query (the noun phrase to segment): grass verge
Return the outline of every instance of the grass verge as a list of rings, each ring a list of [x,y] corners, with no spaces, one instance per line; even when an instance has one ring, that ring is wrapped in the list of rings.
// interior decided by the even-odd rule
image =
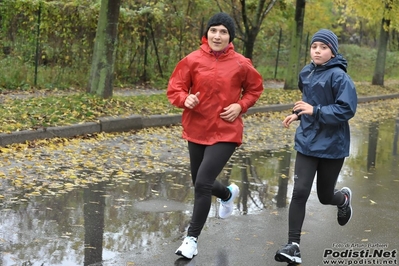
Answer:
[[[159,94],[145,95],[123,96],[116,96],[110,99],[104,99],[86,93],[76,92],[66,93],[60,95],[49,93],[43,96],[38,96],[35,94],[27,94],[16,96],[13,94],[4,94],[0,100],[0,132],[6,133],[14,131],[29,130],[34,130],[40,128],[76,124],[84,122],[90,122],[97,121],[100,117],[117,116],[126,116],[136,114],[145,116],[150,115],[159,114],[163,115],[167,114],[180,113],[181,109],[173,107],[168,101],[163,90]],[[273,89],[265,88],[264,92],[256,105],[257,106],[272,104],[285,104],[292,103],[300,99],[300,94],[299,90],[292,90]],[[396,93],[399,93],[399,80],[387,81],[385,87],[377,86],[373,86],[366,83],[356,83],[358,96],[365,96]]]

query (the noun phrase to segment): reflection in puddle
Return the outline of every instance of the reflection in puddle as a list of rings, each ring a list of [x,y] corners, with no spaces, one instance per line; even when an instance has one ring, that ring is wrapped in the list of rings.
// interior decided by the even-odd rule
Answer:
[[[179,238],[188,225],[193,202],[193,191],[189,172],[180,167],[179,171],[153,174],[137,173],[122,182],[101,182],[55,196],[47,196],[37,197],[30,201],[1,207],[0,226],[0,246],[1,258],[0,265],[85,265],[89,265],[113,258],[128,252],[136,254],[144,252],[151,252],[153,245],[161,245],[164,238]],[[285,208],[288,204],[292,186],[292,170],[295,152],[283,150],[272,152],[268,151],[246,154],[242,152],[235,154],[219,177],[224,184],[235,182],[240,188],[240,195],[233,215],[247,215],[256,214],[265,209]],[[352,155],[346,160],[340,179],[341,183],[347,177],[352,177],[346,181],[357,187],[362,186],[363,198],[360,204],[383,197],[394,198],[397,192],[389,188],[393,181],[397,183],[399,122],[393,123],[386,122],[355,130],[352,135]],[[375,191],[373,183],[363,184],[366,175],[369,180],[375,178],[380,186],[386,188],[379,194]],[[216,218],[218,205],[214,198],[209,216]],[[387,202],[391,208],[396,208],[391,203]]]

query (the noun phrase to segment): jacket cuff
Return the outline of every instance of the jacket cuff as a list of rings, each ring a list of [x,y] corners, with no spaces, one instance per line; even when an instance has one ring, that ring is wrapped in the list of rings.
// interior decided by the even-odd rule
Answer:
[[[300,114],[299,116],[300,111],[298,110],[299,111],[294,111],[293,109],[292,114],[296,114],[299,121],[301,118]]]
[[[318,106],[314,106],[313,109],[313,115],[317,120],[319,117],[320,113],[321,105],[316,105]]]
[[[241,110],[242,109],[240,114],[243,114],[247,112],[248,108],[245,108],[245,107],[240,99],[237,103],[241,106]]]

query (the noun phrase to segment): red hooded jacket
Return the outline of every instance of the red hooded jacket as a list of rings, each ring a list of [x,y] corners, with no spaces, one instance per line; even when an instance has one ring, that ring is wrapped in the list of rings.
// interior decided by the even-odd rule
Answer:
[[[249,107],[253,106],[260,96],[263,91],[263,80],[261,76],[253,66],[251,61],[235,51],[232,43],[230,43],[224,52],[218,58],[212,52],[205,37],[202,37],[202,44],[199,49],[191,53],[181,60],[176,66],[170,78],[167,91],[167,96],[170,102],[175,106],[184,109],[182,116],[182,120],[183,132],[182,137],[187,140],[198,144],[211,145],[220,142],[234,142],[241,146],[242,142],[243,130],[243,123],[241,115],[232,122],[226,121],[219,117],[224,108],[233,103],[239,103],[242,109],[241,114],[246,112]],[[186,108],[184,105],[185,100],[189,94],[194,94],[200,91],[199,100],[199,104],[192,109]]]

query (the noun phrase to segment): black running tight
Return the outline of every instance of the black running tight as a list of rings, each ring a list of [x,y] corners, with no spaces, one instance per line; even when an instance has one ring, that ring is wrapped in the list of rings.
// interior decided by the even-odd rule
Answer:
[[[336,190],[335,186],[345,158],[337,159],[329,159],[306,156],[298,152],[297,152],[294,177],[294,187],[291,202],[289,208],[289,242],[293,242],[300,243],[300,236],[305,215],[306,203],[310,194],[315,175],[317,172],[317,183],[316,185],[318,198],[321,203],[327,205],[342,205],[345,201],[345,197],[341,192]]]
[[[198,237],[200,234],[206,221],[211,206],[212,196],[213,195],[224,200],[230,196],[230,192],[228,188],[216,180],[217,177],[222,170],[237,147],[236,143],[219,142],[213,145],[202,145],[190,142],[188,142],[192,180],[194,185],[195,191],[194,205],[192,217],[188,231],[188,236]]]

